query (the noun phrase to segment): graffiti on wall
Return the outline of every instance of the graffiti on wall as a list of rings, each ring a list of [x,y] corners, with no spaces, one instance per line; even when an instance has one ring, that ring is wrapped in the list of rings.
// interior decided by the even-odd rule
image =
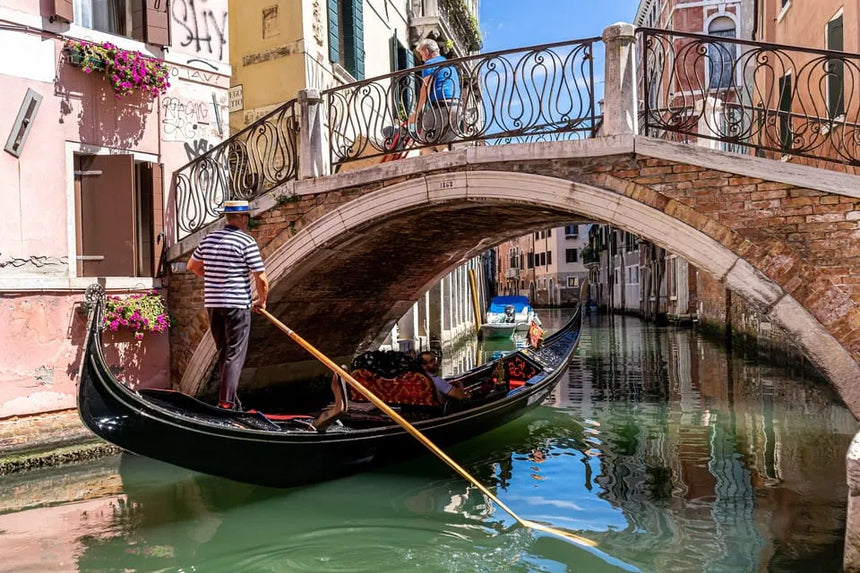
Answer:
[[[222,10],[218,13],[212,9],[207,0],[174,0],[171,4],[171,16],[177,27],[175,26],[176,36],[182,47],[190,47],[198,54],[210,56],[222,61],[224,53],[224,47],[227,43],[227,10]]]
[[[214,145],[204,138],[199,139],[191,142],[185,142],[184,147],[188,160],[191,161],[204,154],[214,147]]]
[[[203,136],[209,128],[211,111],[208,104],[197,100],[192,100],[174,96],[174,97],[162,97],[162,132],[164,141],[172,141],[191,142]]]

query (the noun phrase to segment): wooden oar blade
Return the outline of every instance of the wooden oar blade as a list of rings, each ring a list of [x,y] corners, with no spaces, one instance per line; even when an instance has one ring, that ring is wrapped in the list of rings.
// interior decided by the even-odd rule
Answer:
[[[522,520],[520,523],[524,526],[531,529],[540,531],[554,535],[570,541],[579,545],[589,547],[597,547],[598,543],[594,541],[569,532],[554,528],[529,520]]]

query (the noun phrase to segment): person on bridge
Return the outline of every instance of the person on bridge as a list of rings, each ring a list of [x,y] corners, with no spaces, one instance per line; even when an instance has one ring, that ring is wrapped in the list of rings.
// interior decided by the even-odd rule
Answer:
[[[440,402],[444,405],[447,400],[453,398],[453,399],[462,400],[470,397],[460,381],[454,381],[450,382],[438,376],[439,370],[439,365],[437,356],[431,351],[423,351],[418,356],[418,360],[426,375],[433,381],[439,396]]]
[[[218,407],[234,410],[242,408],[237,396],[237,387],[247,352],[251,320],[250,309],[265,309],[269,287],[264,266],[256,240],[245,232],[248,226],[251,210],[247,201],[225,201],[223,211],[227,226],[206,236],[188,260],[187,269],[197,275],[204,278],[204,304],[208,313],[211,332],[217,349],[220,374],[220,387]],[[252,302],[250,279],[253,275],[258,297]]]
[[[444,144],[446,150],[455,139],[459,125],[461,88],[459,75],[456,65],[449,64],[429,67],[421,70],[422,83],[415,113],[419,114],[415,139],[423,144],[434,145],[428,150],[431,152],[439,150],[438,144]],[[415,52],[424,64],[440,64],[448,60],[440,54],[437,42],[429,38],[419,41]],[[414,113],[409,122],[411,128],[417,121]]]

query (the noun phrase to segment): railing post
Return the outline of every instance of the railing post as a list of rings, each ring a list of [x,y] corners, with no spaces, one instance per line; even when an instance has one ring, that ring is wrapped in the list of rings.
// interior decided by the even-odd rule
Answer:
[[[697,137],[697,145],[711,149],[721,149],[721,144],[720,140],[723,115],[723,102],[719,99],[709,96],[704,101],[697,102],[696,112],[699,116],[697,132],[700,136],[707,136],[707,137]]]
[[[628,23],[616,23],[606,28],[601,36],[605,46],[604,79],[604,104],[602,133],[607,136],[637,134],[638,130],[637,67],[635,44],[635,27]]]
[[[323,100],[319,90],[312,88],[298,91],[298,101],[300,108],[300,118],[299,179],[314,178],[325,174],[325,163],[324,140],[322,131],[323,119]]]

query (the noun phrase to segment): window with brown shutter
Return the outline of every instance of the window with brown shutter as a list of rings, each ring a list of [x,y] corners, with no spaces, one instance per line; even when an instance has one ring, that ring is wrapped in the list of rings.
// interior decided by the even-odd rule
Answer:
[[[58,20],[62,20],[70,23],[74,21],[74,13],[73,0],[52,0],[49,2],[51,13],[50,15],[51,21]]]
[[[135,162],[133,155],[76,155],[75,185],[77,276],[124,277],[156,276],[160,246],[157,239],[163,228],[163,178],[161,165],[147,162]]]
[[[84,27],[94,29],[112,34],[131,37],[138,40],[160,46],[170,45],[168,0],[77,0],[78,14],[77,23]],[[67,0],[70,7],[73,1]]]

